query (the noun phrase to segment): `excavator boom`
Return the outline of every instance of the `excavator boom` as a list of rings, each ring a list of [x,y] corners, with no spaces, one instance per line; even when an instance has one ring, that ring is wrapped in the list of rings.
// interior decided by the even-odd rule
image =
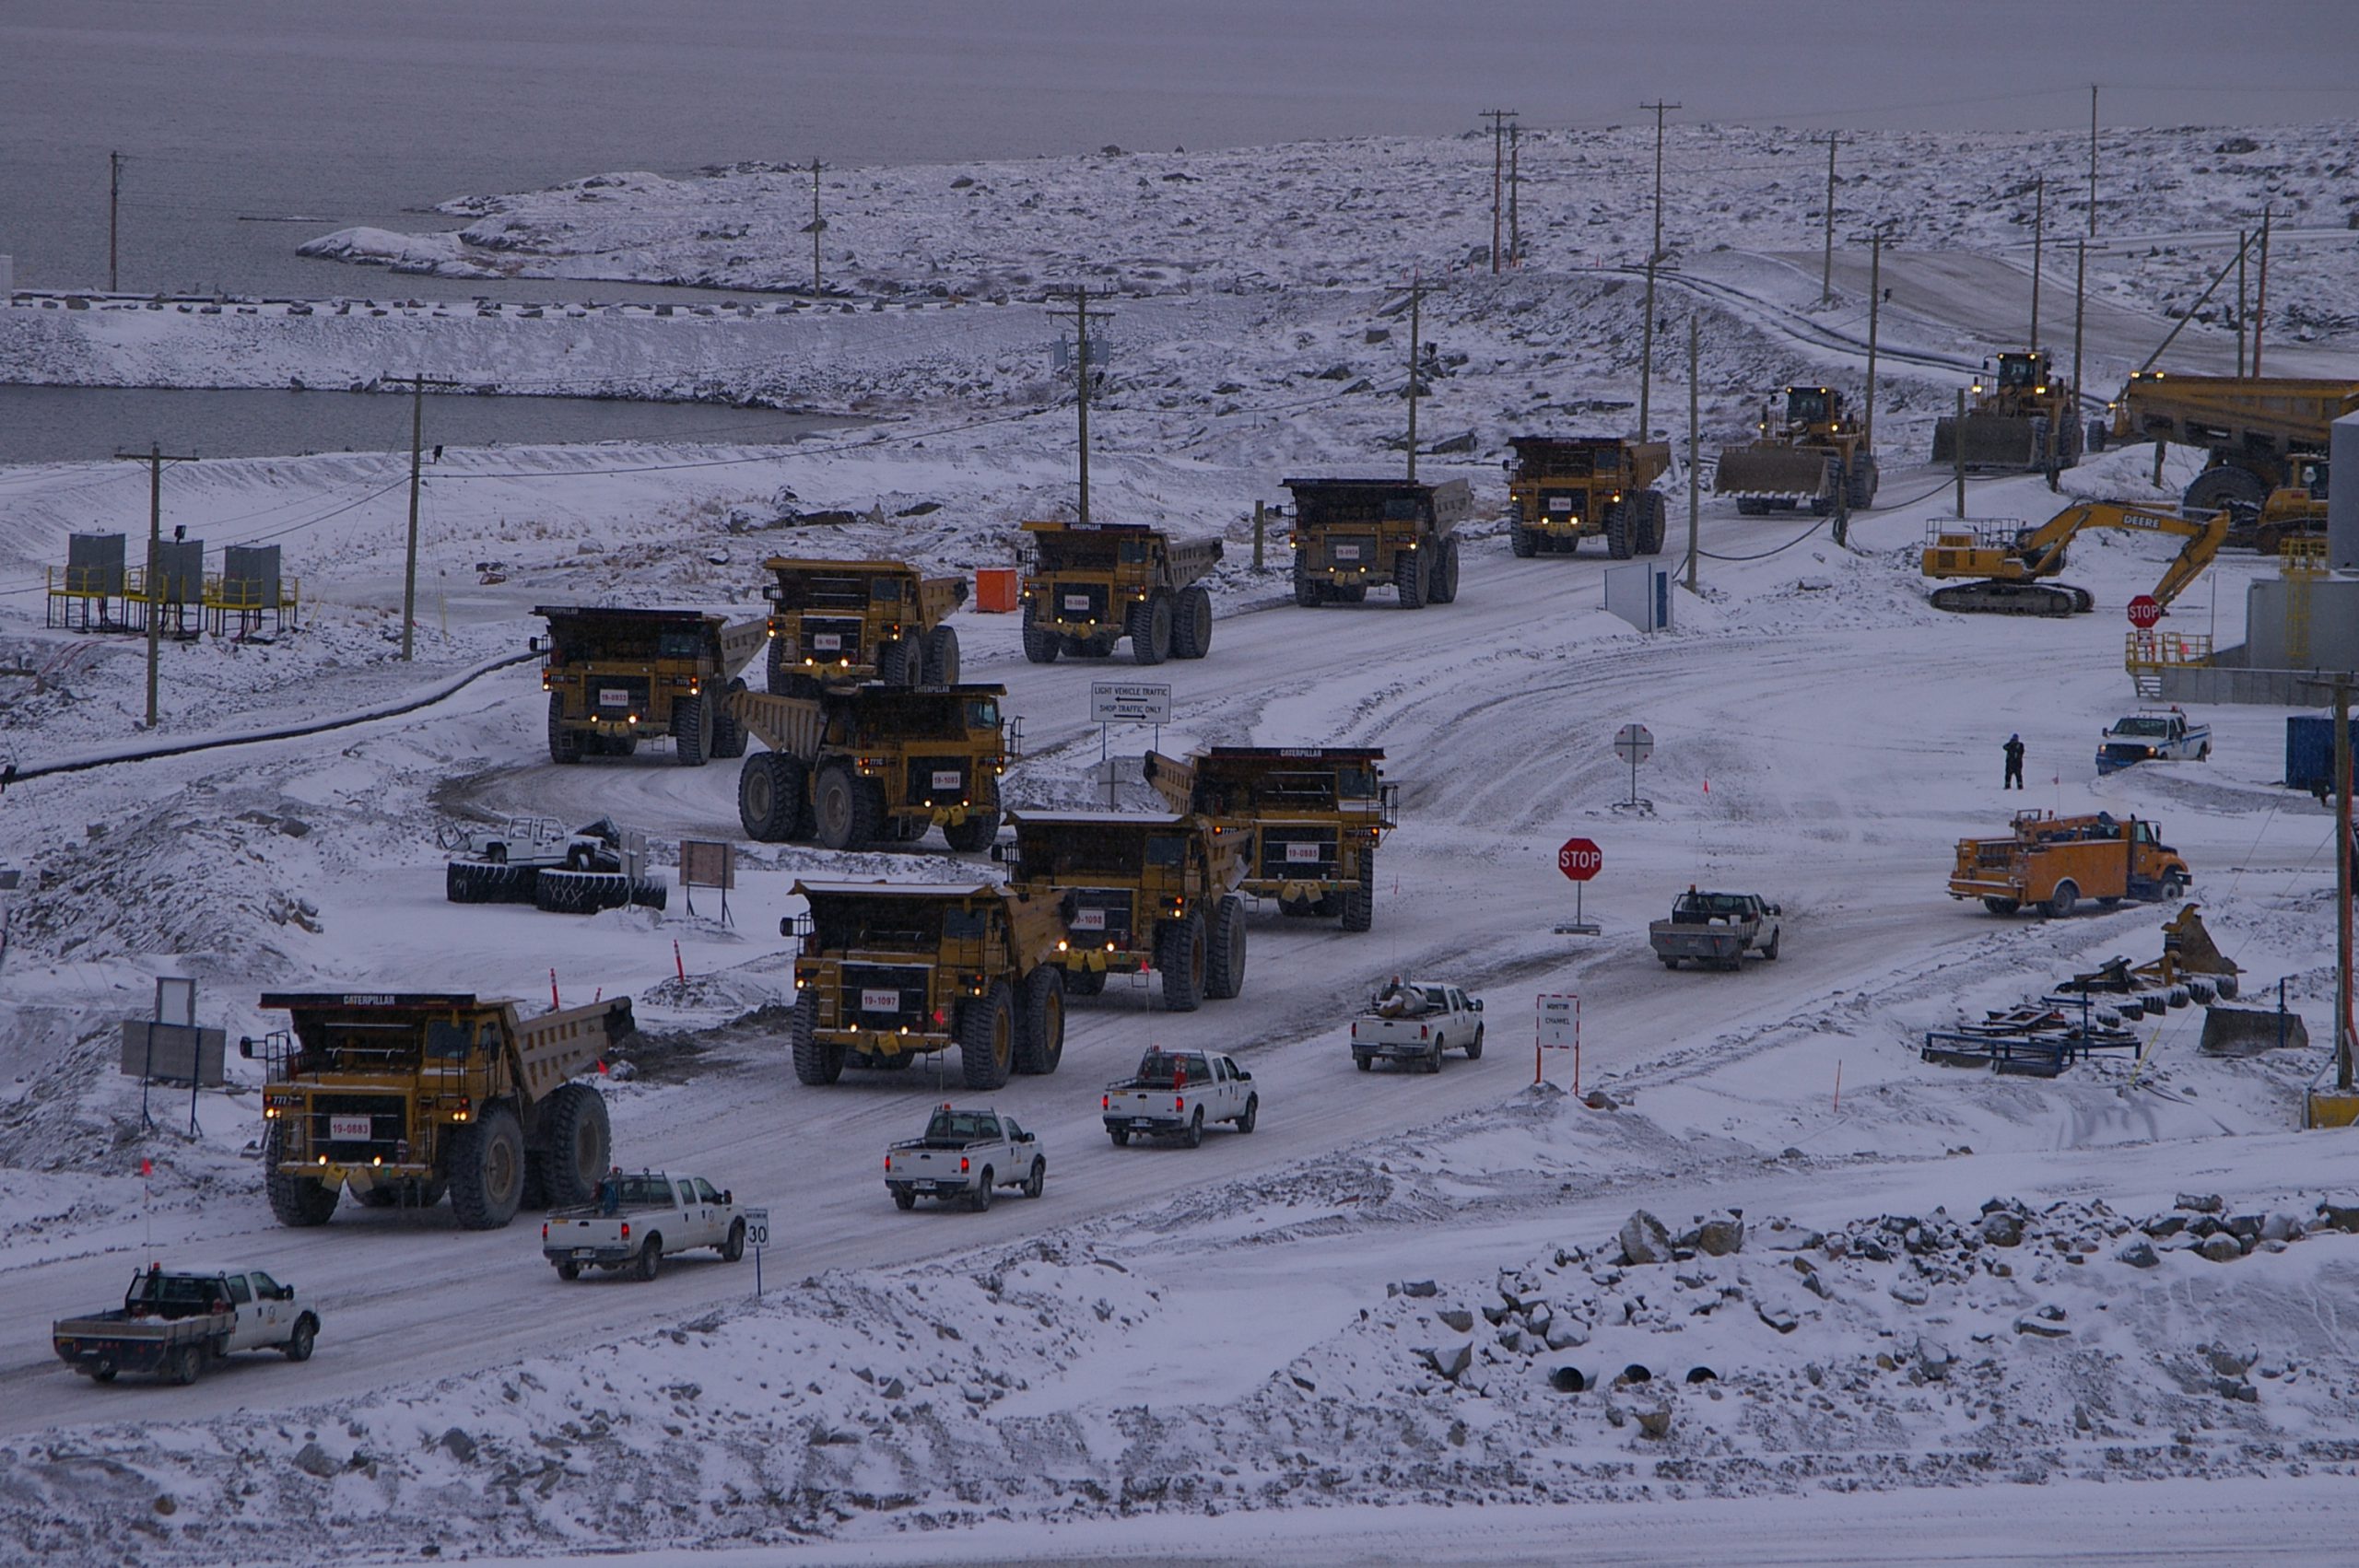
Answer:
[[[2165,608],[2212,563],[2227,536],[2232,518],[2226,510],[2202,518],[2125,502],[2083,501],[2066,508],[2039,527],[2018,533],[2010,543],[1984,534],[1940,533],[1924,549],[1922,575],[1934,579],[1980,578],[1936,590],[1929,596],[1935,608],[1966,613],[2002,613],[2063,615],[2088,611],[2095,602],[2085,591],[2069,585],[2040,582],[2062,569],[2068,545],[2084,528],[2115,528],[2179,536],[2185,541],[2153,593]]]

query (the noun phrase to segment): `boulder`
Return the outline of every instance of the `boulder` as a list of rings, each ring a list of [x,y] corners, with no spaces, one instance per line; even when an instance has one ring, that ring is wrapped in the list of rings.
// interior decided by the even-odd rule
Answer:
[[[1466,1372],[1473,1360],[1473,1345],[1467,1341],[1446,1347],[1421,1347],[1413,1352],[1444,1378],[1455,1382]]]
[[[2175,1206],[2180,1210],[2201,1214],[2218,1215],[2224,1211],[2224,1199],[2218,1195],[2197,1195],[2181,1193],[2177,1196]]]
[[[1741,1252],[1746,1233],[1742,1219],[1730,1215],[1718,1215],[1705,1222],[1696,1228],[1696,1249],[1709,1257],[1724,1257]]]
[[[1783,1308],[1766,1304],[1759,1304],[1756,1310],[1761,1321],[1780,1334],[1790,1334],[1799,1327],[1799,1321],[1793,1313]]]
[[[1436,1315],[1439,1321],[1456,1332],[1466,1333],[1471,1331],[1473,1324],[1473,1313],[1461,1307],[1438,1310]]]
[[[1919,1373],[1928,1380],[1944,1380],[1954,1363],[1954,1358],[1947,1346],[1936,1340],[1919,1337],[1916,1350],[1916,1366]]]
[[[2289,1213],[2280,1211],[2271,1213],[2262,1223],[2260,1236],[2263,1241],[2284,1242],[2300,1240],[2306,1233],[2306,1227],[2300,1219]]]
[[[1668,1406],[1635,1410],[1635,1417],[1641,1433],[1648,1438],[1659,1440],[1666,1438],[1672,1427],[1672,1411]]]
[[[1625,1263],[1629,1265],[1660,1264],[1672,1261],[1674,1250],[1670,1234],[1662,1223],[1642,1209],[1634,1212],[1620,1230],[1618,1236]]]
[[[2060,1322],[2032,1315],[2016,1317],[2013,1328],[2017,1334],[2046,1339],[2058,1339],[2068,1336],[2072,1330]]]
[[[2344,1203],[2322,1199],[2318,1206],[2318,1216],[2325,1225],[2347,1233],[2359,1233],[2359,1201]]]
[[[2210,1344],[2202,1348],[2205,1359],[2214,1373],[2224,1377],[2242,1378],[2248,1373],[2259,1358],[2258,1347],[2248,1346],[2240,1349],[2223,1344]]]
[[[1568,1315],[1553,1319],[1544,1334],[1545,1343],[1550,1351],[1559,1351],[1586,1345],[1590,1336],[1587,1325]]]
[[[2216,1263],[2234,1260],[2243,1256],[2245,1246],[2231,1233],[2221,1231],[2205,1237],[2196,1250],[2206,1259]]]
[[[439,1440],[440,1445],[461,1463],[472,1463],[476,1457],[479,1446],[466,1431],[454,1425],[446,1430]]]
[[[1982,1239],[1990,1245],[2006,1247],[2020,1246],[2024,1235],[2023,1217],[2003,1208],[1985,1214],[1979,1222],[1979,1230]]]
[[[2159,1266],[2159,1258],[2152,1244],[2142,1238],[2125,1245],[2115,1255],[2118,1260],[2135,1269],[2152,1269]]]
[[[1388,1289],[1388,1294],[1398,1294],[1418,1298],[1430,1298],[1438,1295],[1438,1290],[1437,1282],[1431,1280],[1401,1282]]]
[[[296,1468],[316,1478],[325,1479],[339,1473],[345,1467],[314,1441],[306,1443],[295,1457],[294,1463]]]

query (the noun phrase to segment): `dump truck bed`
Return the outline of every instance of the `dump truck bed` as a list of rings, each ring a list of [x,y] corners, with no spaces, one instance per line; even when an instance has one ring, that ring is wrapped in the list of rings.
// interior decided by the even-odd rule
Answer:
[[[528,1102],[536,1102],[610,1053],[610,1047],[630,1035],[635,1027],[631,1000],[620,997],[613,1001],[598,1001],[516,1021],[514,1026],[523,1089]]]
[[[2290,446],[2325,451],[2333,421],[2359,410],[2359,380],[2311,378],[2248,378],[2155,373],[2133,377],[2116,404],[2114,435],[2120,440],[2164,440],[2217,450],[2246,450],[2256,442],[2281,454]]]

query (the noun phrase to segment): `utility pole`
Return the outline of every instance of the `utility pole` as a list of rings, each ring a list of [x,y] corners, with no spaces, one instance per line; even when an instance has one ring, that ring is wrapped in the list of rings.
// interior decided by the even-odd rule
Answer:
[[[162,454],[159,445],[152,445],[148,453],[117,452],[116,459],[148,463],[151,475],[150,536],[142,593],[147,603],[146,728],[152,731],[158,724],[158,668],[164,576],[160,550],[160,481],[164,463],[199,461],[194,454]]]
[[[387,380],[410,381],[413,392],[413,427],[402,629],[402,661],[411,661],[414,650],[414,625],[422,474],[422,422],[423,396],[427,387],[448,388],[462,385],[457,381],[427,378],[419,373],[406,377],[392,376]]]
[[[1478,117],[1489,119],[1493,125],[1495,158],[1494,171],[1493,228],[1490,252],[1490,269],[1495,275],[1502,271],[1502,186],[1505,155],[1505,124],[1519,112],[1512,110],[1496,109],[1478,112]]]
[[[2272,224],[2272,207],[2265,205],[2259,240],[2259,254],[2252,333],[2251,374],[2254,379],[2259,379],[2262,373],[2262,347],[2265,330],[2271,231]]]
[[[1831,271],[1836,185],[1836,155],[1839,138],[1837,133],[1830,132],[1827,140],[1829,158],[1824,229],[1824,248],[1822,305],[1832,303]]]
[[[119,292],[118,247],[120,178],[123,156],[120,152],[110,152],[109,269],[109,293]],[[151,727],[154,721],[152,711],[150,720]]]
[[[1961,388],[1956,391],[1956,404],[1954,446],[1955,497],[1955,517],[1962,521],[1966,515],[1966,471],[1965,455],[1966,435],[1966,390]]]
[[[1653,237],[1646,265],[1646,283],[1642,335],[1642,366],[1639,405],[1638,438],[1642,441],[1650,439],[1651,347],[1655,328],[1656,268],[1661,254],[1663,121],[1664,112],[1682,105],[1660,101],[1639,105],[1654,112],[1658,121],[1655,152],[1655,189]]]
[[[2039,327],[2042,262],[2044,258],[2044,173],[2036,177],[2036,185],[2034,263],[2031,280],[2031,313],[2029,348],[2037,353],[2040,345]]]
[[[2246,376],[2246,341],[2248,298],[2246,256],[2250,241],[2248,231],[2239,230],[2239,249],[2236,261],[2238,285],[2236,318],[2237,369],[2236,373],[2239,380]]]
[[[2086,243],[2084,240],[2077,242],[2072,370],[2072,385],[2076,396],[2084,383],[2083,371],[2083,333],[2084,317]]]
[[[1088,413],[1091,374],[1089,328],[1092,320],[1110,320],[1110,312],[1089,310],[1086,286],[1076,286],[1074,291],[1074,304],[1068,310],[1050,310],[1050,315],[1073,317],[1076,331],[1075,363],[1079,455],[1077,519],[1085,526],[1090,521]]]
[[[1871,278],[1869,328],[1861,447],[1863,455],[1872,454],[1873,447],[1873,427],[1876,401],[1876,380],[1879,315],[1881,296],[1880,269],[1882,229],[1881,225],[1871,228]]]
[[[821,292],[821,237],[827,227],[820,209],[819,176],[824,167],[816,156],[810,164],[812,215],[811,221],[804,230],[811,238],[812,258],[812,293],[816,298]]]
[[[2350,682],[2339,676],[2334,685],[2335,717],[2333,738],[2338,803],[2335,834],[2336,883],[2338,907],[2338,987],[2336,1022],[2336,1068],[2338,1090],[2349,1094],[2354,1087],[2353,1033],[2353,941],[2351,834],[2353,820],[2353,766],[2351,746],[2350,712]]]
[[[1698,529],[1700,500],[1698,464],[1700,447],[1699,334],[1698,317],[1691,311],[1688,325],[1688,381],[1690,392],[1690,411],[1687,469],[1688,513],[1688,543],[1685,587],[1692,592],[1696,591],[1699,556]]]
[[[1419,368],[1421,327],[1421,274],[1414,272],[1411,295],[1409,375],[1407,390],[1407,481],[1414,484],[1416,480],[1416,460],[1417,456],[1416,418],[1419,392]]]
[[[2088,190],[2088,239],[2095,240],[2097,236],[2097,175],[2098,87],[2093,83],[2091,89],[2091,107]]]

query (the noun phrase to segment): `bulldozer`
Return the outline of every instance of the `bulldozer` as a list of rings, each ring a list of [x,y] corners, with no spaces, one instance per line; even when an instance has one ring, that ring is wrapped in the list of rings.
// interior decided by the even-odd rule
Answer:
[[[2165,608],[2211,564],[2229,534],[2231,517],[2224,509],[2206,519],[2123,503],[2090,501],[2073,504],[2036,528],[2015,523],[1932,523],[1922,556],[1921,574],[1934,579],[1967,579],[1932,591],[1928,598],[1934,608],[1951,612],[2057,616],[2085,613],[2094,608],[2094,596],[2077,586],[2043,581],[2063,569],[2068,545],[2084,528],[2117,528],[2169,534],[2186,540],[2152,594]]]
[[[1790,385],[1784,389],[1785,411],[1780,420],[1774,404],[1765,406],[1753,442],[1721,451],[1716,466],[1714,494],[1735,497],[1741,515],[1757,516],[1806,505],[1818,516],[1832,514],[1839,497],[1848,509],[1864,509],[1872,505],[1880,479],[1877,461],[1867,449],[1859,422],[1846,417],[1842,392],[1827,386]]]
[[[1973,400],[1962,427],[1954,416],[1936,421],[1932,459],[1936,465],[1957,465],[1963,448],[1963,467],[1978,471],[2043,473],[2075,466],[2084,447],[2078,389],[2060,380],[2048,352],[2036,350],[2000,354],[1994,372],[1988,361],[1972,386]]]

